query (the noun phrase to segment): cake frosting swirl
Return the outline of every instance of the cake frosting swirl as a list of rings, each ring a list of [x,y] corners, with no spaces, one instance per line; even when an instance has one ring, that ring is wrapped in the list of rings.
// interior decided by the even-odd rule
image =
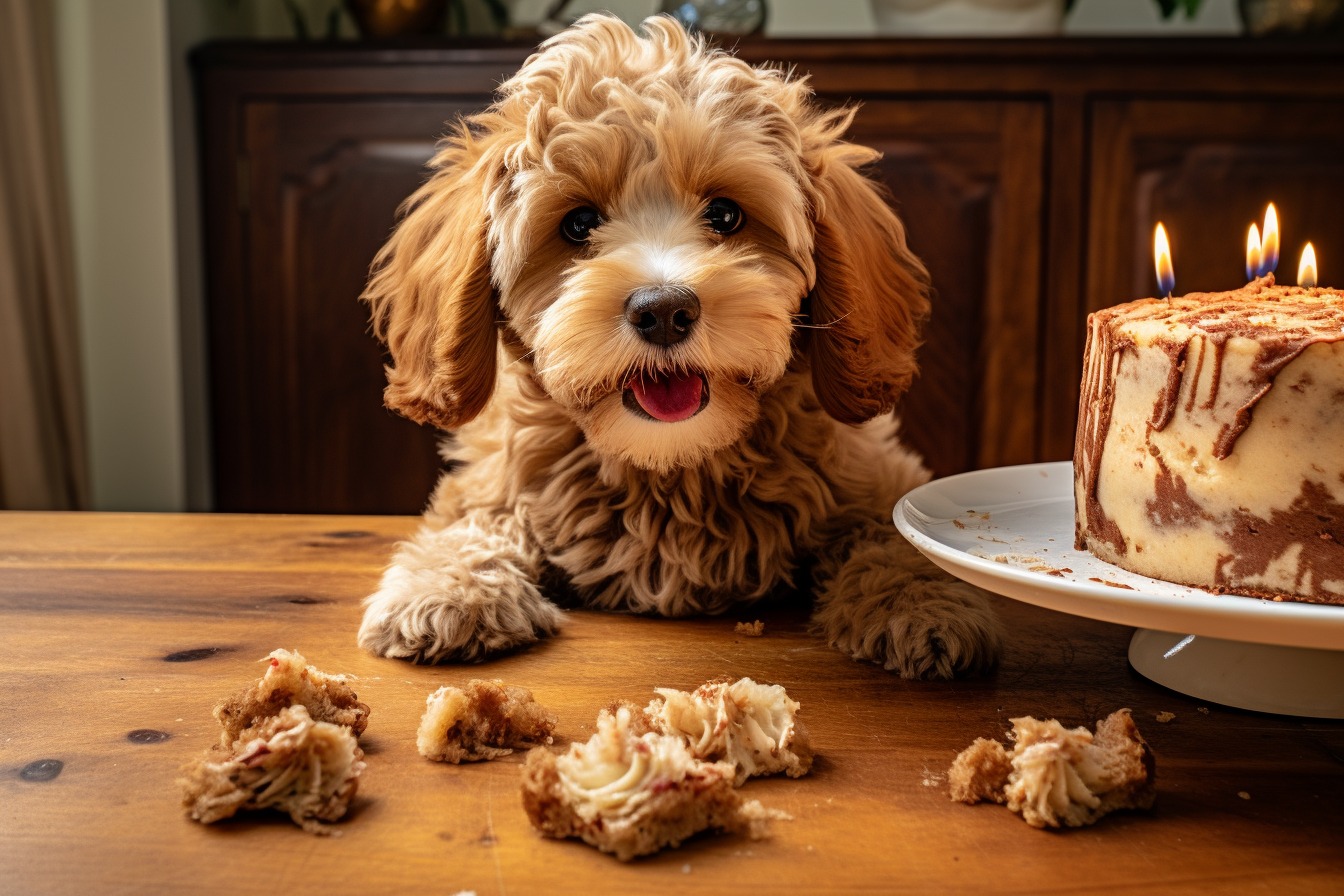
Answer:
[[[1089,314],[1074,461],[1075,544],[1104,560],[1143,575],[1215,591],[1287,600],[1344,604],[1344,296],[1332,289],[1277,286],[1271,273],[1229,293],[1195,293],[1168,299],[1142,299]]]

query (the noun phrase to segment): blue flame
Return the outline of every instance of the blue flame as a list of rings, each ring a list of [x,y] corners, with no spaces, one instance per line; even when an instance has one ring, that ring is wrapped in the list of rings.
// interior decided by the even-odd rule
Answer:
[[[1157,279],[1158,287],[1158,294],[1162,296],[1169,296],[1173,293],[1175,284],[1174,270],[1164,271],[1159,270]]]
[[[1261,277],[1275,271],[1279,260],[1279,249],[1276,244],[1262,246],[1262,254],[1260,263],[1255,276]]]

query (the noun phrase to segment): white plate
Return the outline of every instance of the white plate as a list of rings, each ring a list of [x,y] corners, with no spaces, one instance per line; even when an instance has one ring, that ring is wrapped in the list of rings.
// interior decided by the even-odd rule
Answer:
[[[1268,600],[1234,595],[1219,595],[1130,573],[1073,548],[1074,521],[1071,462],[1058,462],[983,470],[935,480],[908,493],[893,510],[897,528],[923,553],[950,574],[1006,597],[1074,615],[1147,629],[1254,643],[1344,651],[1344,607]]]

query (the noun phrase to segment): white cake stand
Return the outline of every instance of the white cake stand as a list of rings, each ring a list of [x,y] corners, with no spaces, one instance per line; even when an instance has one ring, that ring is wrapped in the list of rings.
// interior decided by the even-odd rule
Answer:
[[[1344,607],[1266,600],[1235,595],[1218,595],[1133,574],[1073,548],[1073,484],[1071,463],[1060,462],[983,470],[940,479],[913,490],[893,509],[896,526],[911,543],[940,567],[965,581],[1010,598],[1057,611],[1137,628],[1129,647],[1129,661],[1138,672],[1160,685],[1213,703],[1271,713],[1319,718],[1344,718]]]

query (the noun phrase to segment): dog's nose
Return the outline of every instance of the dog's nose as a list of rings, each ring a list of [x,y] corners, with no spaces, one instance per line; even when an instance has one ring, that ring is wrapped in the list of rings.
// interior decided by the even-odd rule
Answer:
[[[686,339],[700,314],[700,305],[697,294],[687,287],[671,285],[641,287],[630,294],[625,304],[625,318],[640,334],[643,339],[651,343],[669,346]]]

